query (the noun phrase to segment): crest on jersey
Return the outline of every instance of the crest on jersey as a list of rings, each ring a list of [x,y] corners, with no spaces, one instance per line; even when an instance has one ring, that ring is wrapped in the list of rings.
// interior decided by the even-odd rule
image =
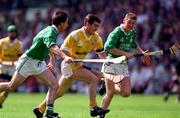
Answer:
[[[80,40],[77,45],[79,47],[81,47],[83,44],[84,43]]]
[[[124,40],[123,36],[121,39],[120,37],[120,39],[121,44]]]

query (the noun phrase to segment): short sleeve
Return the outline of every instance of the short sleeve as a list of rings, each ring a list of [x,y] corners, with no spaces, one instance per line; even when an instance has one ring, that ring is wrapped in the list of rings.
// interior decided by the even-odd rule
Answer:
[[[104,49],[105,51],[108,50],[115,48],[117,47],[115,47],[118,41],[118,39],[117,32],[111,32],[108,37],[106,42],[105,43]]]
[[[98,35],[98,39],[96,44],[94,48],[95,48],[96,52],[100,52],[104,51],[102,38]]]
[[[61,46],[61,50],[68,51],[72,48],[75,41],[75,39],[74,35],[71,34],[67,36],[65,40]]]
[[[44,39],[44,43],[49,49],[52,45],[56,44],[56,38],[51,36],[47,37],[45,37]]]

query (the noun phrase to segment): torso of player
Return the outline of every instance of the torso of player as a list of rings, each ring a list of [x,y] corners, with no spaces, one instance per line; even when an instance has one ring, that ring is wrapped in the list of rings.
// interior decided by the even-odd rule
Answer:
[[[34,37],[33,42],[30,48],[30,50],[29,48],[27,52],[26,50],[26,55],[34,59],[37,59],[43,61],[47,56],[48,58],[49,50],[50,52],[50,47],[54,44],[56,44],[57,33],[58,35],[56,28],[55,30],[55,26],[51,25],[53,26],[48,26],[44,29],[42,30]]]
[[[128,33],[125,32],[121,26],[121,25],[117,27],[109,34],[107,41],[105,43],[104,49],[107,50],[113,49],[114,48],[119,49],[125,51],[127,51],[128,52],[130,48],[137,48],[137,44],[135,40],[133,39],[135,39],[135,35],[136,33],[134,29],[133,29]],[[113,55],[115,54],[108,53],[108,56],[115,58],[120,56],[117,55]]]
[[[128,33],[126,33],[120,26],[119,28],[119,33],[120,31],[119,35],[118,39],[119,37],[118,41],[119,39],[118,43],[117,48],[123,50],[127,51],[131,48],[134,46],[132,46],[134,42],[135,32],[136,31],[132,30]]]
[[[16,39],[15,41],[11,43],[8,41],[8,37],[1,39],[0,42],[0,59],[3,61],[12,61],[17,60],[17,59],[20,55],[21,53],[22,55],[22,42]]]
[[[97,50],[103,48],[102,40],[96,32],[95,34],[90,36],[91,37],[87,37],[85,33],[82,28],[72,32],[65,40],[64,45],[63,43],[62,48],[67,48],[71,55],[72,55],[76,58],[81,58],[79,59],[85,58],[85,56],[89,53],[94,50]]]

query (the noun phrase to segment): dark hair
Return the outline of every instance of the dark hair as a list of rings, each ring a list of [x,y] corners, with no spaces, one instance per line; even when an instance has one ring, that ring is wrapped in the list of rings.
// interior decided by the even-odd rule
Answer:
[[[62,11],[57,11],[57,13],[56,11],[52,17],[52,24],[56,26],[57,26],[62,23],[64,23],[67,19],[68,17],[66,13]]]
[[[93,24],[95,22],[96,22],[100,23],[101,21],[96,15],[92,14],[88,14],[85,18],[84,21],[84,25],[86,25],[86,23]]]

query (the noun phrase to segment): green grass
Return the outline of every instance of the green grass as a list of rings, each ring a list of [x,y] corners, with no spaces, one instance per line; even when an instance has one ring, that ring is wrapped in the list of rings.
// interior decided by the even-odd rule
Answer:
[[[171,96],[168,102],[164,103],[162,99],[162,96],[152,95],[131,95],[131,96],[127,98],[123,98],[118,95],[114,97],[112,102],[110,106],[111,112],[109,113],[108,114],[106,118],[180,118],[180,102],[179,104],[175,103],[175,96]],[[32,114],[32,110],[37,104],[41,102],[45,96],[45,94],[23,94],[11,93],[8,98],[4,105],[4,109],[0,109],[0,118],[34,118],[34,115]],[[57,100],[55,104],[55,111],[61,113],[61,115],[65,118],[90,118],[89,113],[88,100],[88,96],[86,95],[74,94],[65,94],[62,98]],[[98,102],[100,105],[100,101],[102,97],[98,96],[97,97]]]

